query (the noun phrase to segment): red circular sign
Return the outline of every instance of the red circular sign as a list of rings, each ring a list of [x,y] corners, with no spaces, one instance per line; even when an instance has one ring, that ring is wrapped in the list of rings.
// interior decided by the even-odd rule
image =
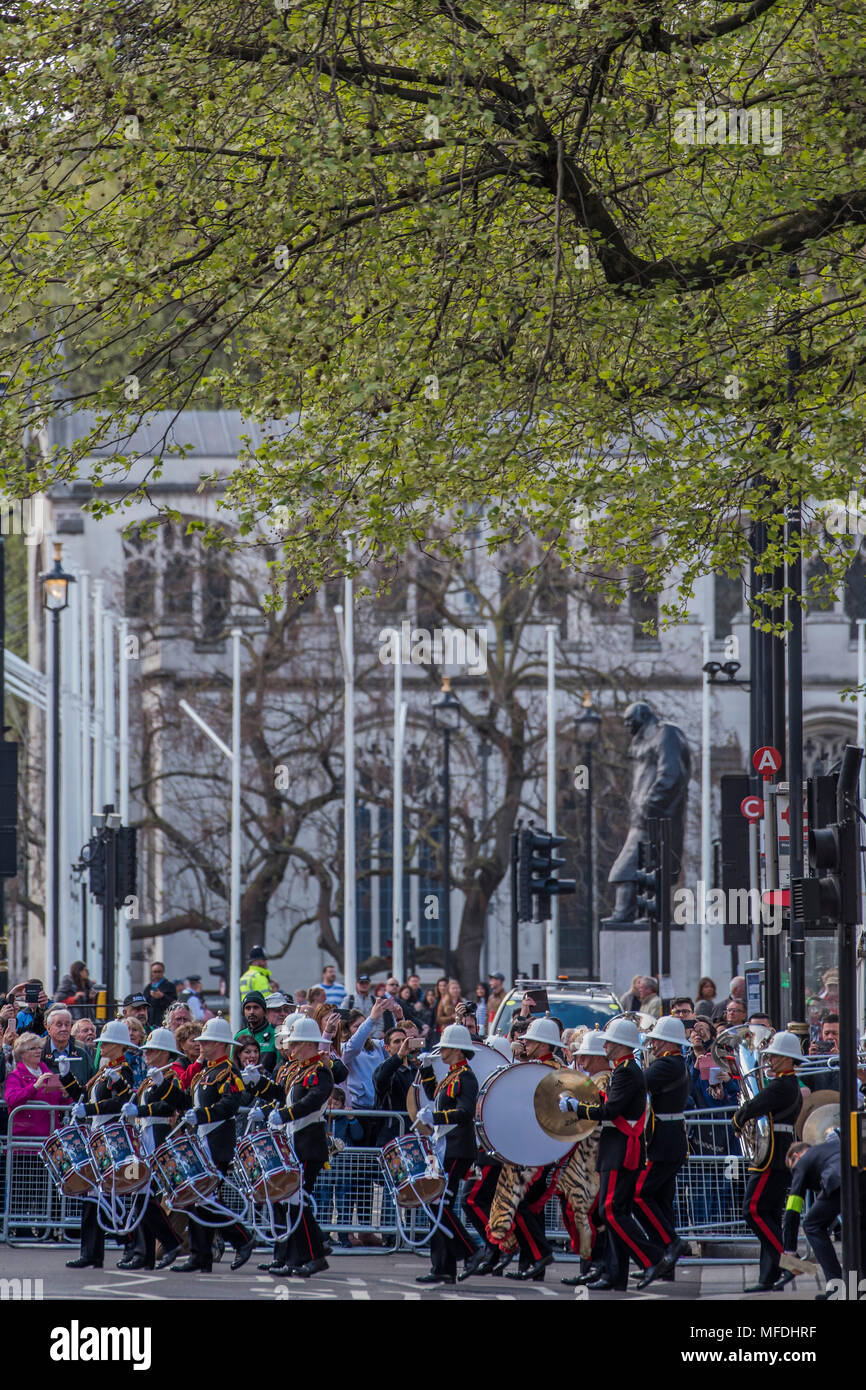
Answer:
[[[741,813],[751,822],[755,822],[761,819],[763,815],[764,803],[762,798],[755,795],[749,795],[742,800],[740,806]]]
[[[777,749],[771,746],[762,746],[757,749],[753,755],[752,762],[755,769],[765,780],[769,780],[782,766],[782,755]]]

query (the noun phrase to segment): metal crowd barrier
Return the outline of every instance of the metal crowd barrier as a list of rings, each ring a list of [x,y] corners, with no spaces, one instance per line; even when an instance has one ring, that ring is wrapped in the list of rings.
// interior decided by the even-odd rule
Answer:
[[[725,1243],[752,1243],[754,1239],[740,1216],[748,1173],[729,1123],[734,1107],[686,1112],[691,1155],[678,1176],[676,1200],[677,1226],[684,1239],[700,1244],[702,1256],[718,1258]],[[387,1249],[402,1244],[396,1209],[379,1162],[380,1148],[346,1145],[320,1174],[313,1193],[320,1227],[336,1241],[335,1249],[349,1244],[349,1236],[381,1238]],[[15,1135],[15,1112],[11,1113],[2,1147],[2,1218],[0,1240],[13,1245],[77,1239],[81,1201],[60,1195],[38,1156],[45,1138]],[[546,1231],[554,1244],[566,1254],[571,1248],[558,1199],[552,1198],[545,1209]],[[343,1116],[392,1122],[402,1135],[408,1117],[395,1112],[330,1110],[328,1120]],[[220,1199],[243,1219],[250,1216],[250,1205],[234,1182],[223,1183]],[[416,1240],[430,1224],[423,1212],[406,1213],[408,1233]],[[33,1101],[21,1109],[50,1112],[54,1129],[68,1107]],[[240,1132],[247,1118],[242,1110],[237,1118]]]

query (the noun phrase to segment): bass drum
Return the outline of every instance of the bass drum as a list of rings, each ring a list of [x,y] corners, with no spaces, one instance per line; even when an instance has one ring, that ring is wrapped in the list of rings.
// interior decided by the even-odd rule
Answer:
[[[473,1055],[469,1060],[469,1066],[478,1080],[479,1088],[494,1072],[503,1068],[503,1057],[497,1050],[479,1043]],[[420,1080],[416,1080],[410,1088],[407,1097],[407,1109],[411,1119],[415,1121],[418,1111],[429,1103]],[[436,1083],[444,1079],[449,1071],[437,1049],[433,1054],[433,1067]],[[428,1135],[433,1132],[426,1126],[418,1126],[417,1132],[423,1135]]]
[[[480,1089],[476,1111],[476,1129],[479,1146],[504,1162],[527,1167],[540,1167],[560,1161],[575,1145],[574,1137],[560,1139],[549,1136],[541,1127],[536,1117],[534,1103],[535,1091],[542,1080],[551,1074],[551,1068],[542,1062],[529,1060],[500,1068],[485,1080]]]

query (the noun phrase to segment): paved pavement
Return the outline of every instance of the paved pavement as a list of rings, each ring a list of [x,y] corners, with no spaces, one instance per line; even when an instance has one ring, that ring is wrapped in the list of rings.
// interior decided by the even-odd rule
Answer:
[[[558,1263],[548,1269],[545,1282],[529,1285],[504,1278],[475,1278],[453,1287],[415,1285],[415,1277],[429,1268],[426,1260],[410,1253],[350,1253],[331,1256],[329,1270],[309,1280],[281,1280],[259,1272],[255,1264],[266,1257],[266,1252],[256,1252],[244,1269],[233,1274],[229,1268],[230,1250],[210,1275],[119,1271],[115,1267],[120,1251],[108,1249],[104,1270],[68,1270],[64,1262],[78,1253],[76,1247],[0,1247],[2,1279],[41,1280],[43,1284],[29,1286],[35,1296],[48,1300],[186,1300],[247,1301],[327,1300],[336,1301],[576,1301],[607,1303],[621,1300],[623,1296],[563,1287],[560,1279],[577,1271],[576,1263]],[[819,1287],[813,1278],[801,1277],[779,1294],[743,1296],[743,1287],[757,1276],[756,1264],[679,1266],[673,1283],[655,1283],[646,1292],[626,1294],[628,1302],[707,1300],[771,1303],[780,1310],[793,1301],[812,1301]]]

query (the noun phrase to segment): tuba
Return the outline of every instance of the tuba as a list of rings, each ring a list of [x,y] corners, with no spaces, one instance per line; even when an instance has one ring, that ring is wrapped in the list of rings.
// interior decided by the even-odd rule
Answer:
[[[761,1025],[741,1025],[721,1031],[711,1044],[710,1053],[716,1064],[728,1071],[737,1083],[741,1105],[755,1097],[764,1087],[764,1065],[763,1052],[774,1035],[774,1030]],[[762,1167],[769,1157],[772,1137],[772,1128],[769,1116],[759,1116],[748,1122],[738,1134],[742,1154],[756,1167]]]

